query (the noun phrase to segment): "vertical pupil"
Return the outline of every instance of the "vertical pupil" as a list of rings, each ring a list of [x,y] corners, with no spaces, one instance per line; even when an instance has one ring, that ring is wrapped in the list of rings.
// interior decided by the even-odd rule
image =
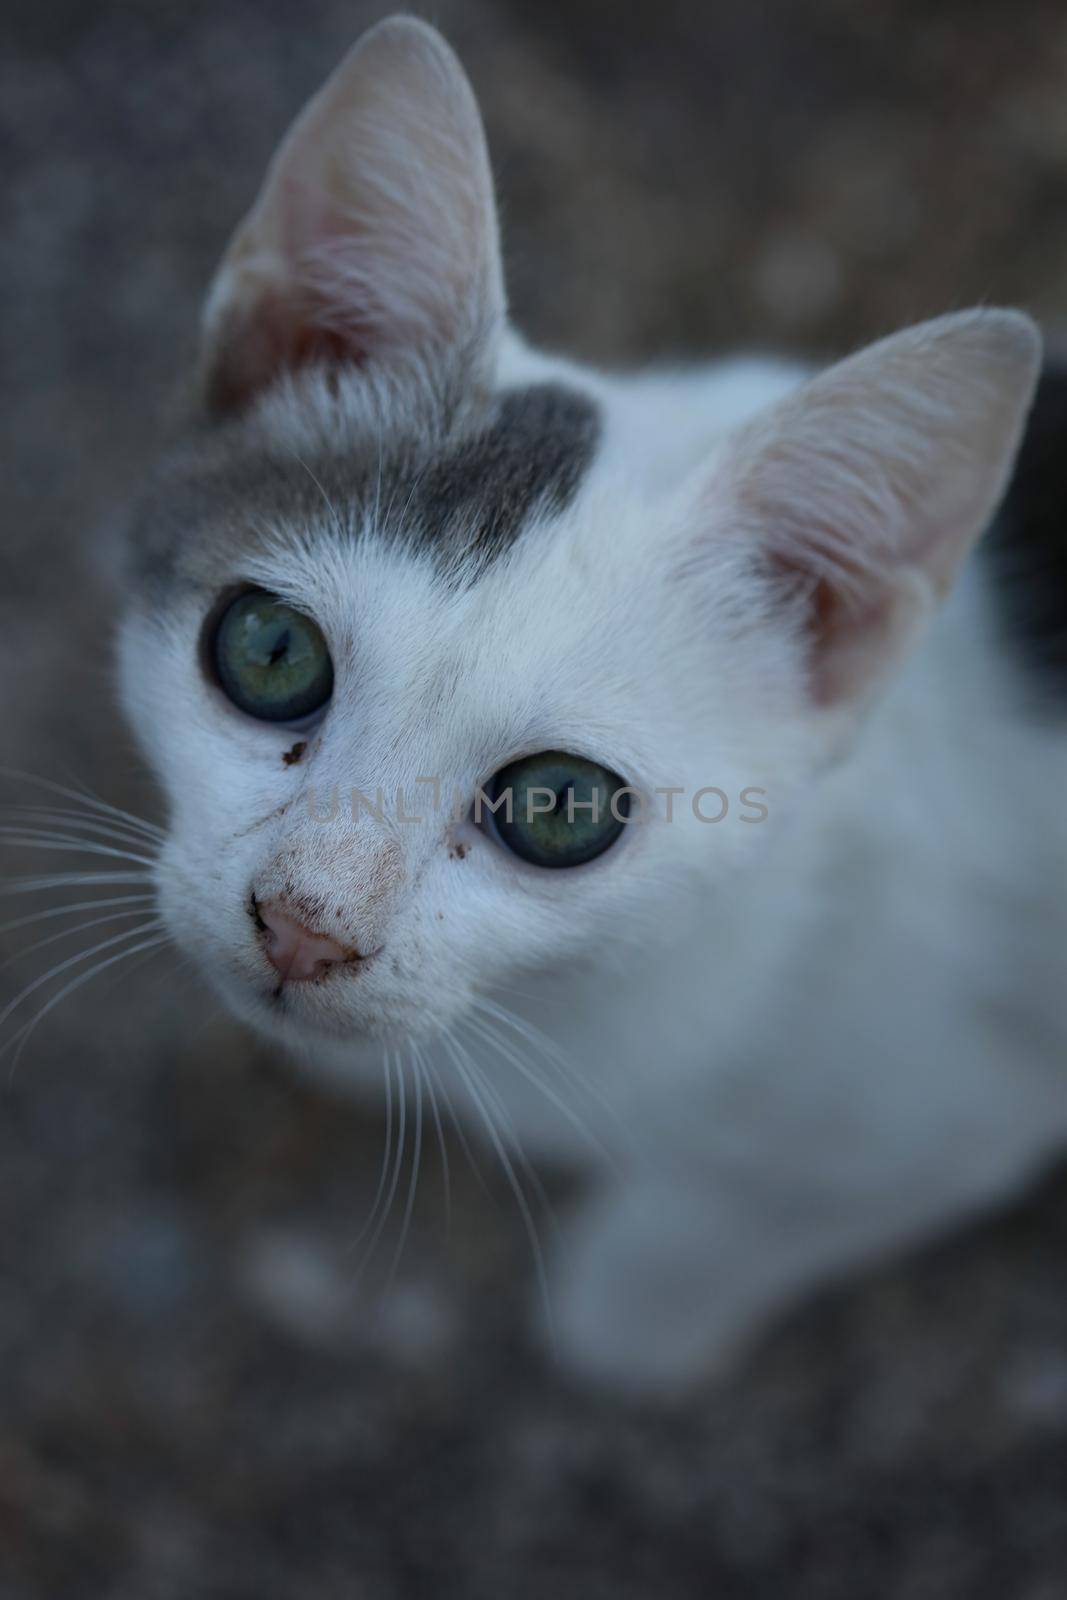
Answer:
[[[285,629],[277,638],[269,654],[269,663],[272,667],[286,654],[290,641],[289,629]]]

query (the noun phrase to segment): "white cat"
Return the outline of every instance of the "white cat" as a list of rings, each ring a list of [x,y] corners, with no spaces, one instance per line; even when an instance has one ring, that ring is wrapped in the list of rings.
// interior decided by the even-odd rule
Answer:
[[[719,1365],[775,1308],[812,1282],[996,1200],[1067,1137],[1067,970],[1064,965],[1067,736],[1024,710],[1023,682],[997,645],[988,575],[961,566],[1002,496],[1039,370],[1039,336],[1025,315],[1004,309],[960,312],[895,335],[811,379],[794,367],[752,360],[637,378],[606,376],[530,350],[507,322],[490,170],[477,107],[459,64],[436,31],[400,17],[368,32],[293,127],[223,262],[207,302],[199,389],[188,431],[161,464],[135,518],[121,655],[123,701],[170,803],[157,884],[165,924],[234,1011],[337,1077],[386,1086],[393,1129],[448,1103],[487,1139],[522,1189],[521,1150],[582,1165],[589,1196],[545,1271],[560,1357],[573,1369],[634,1388],[677,1390]]]

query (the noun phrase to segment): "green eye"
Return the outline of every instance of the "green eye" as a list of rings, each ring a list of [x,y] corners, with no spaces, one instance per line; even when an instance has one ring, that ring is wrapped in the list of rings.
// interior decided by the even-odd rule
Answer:
[[[502,843],[524,860],[545,868],[575,867],[601,855],[619,838],[629,813],[629,792],[623,778],[596,763],[563,752],[549,751],[516,761],[495,774],[486,789],[489,805],[482,799],[480,810],[487,819],[491,811],[493,828]]]
[[[322,632],[310,618],[277,597],[260,590],[240,594],[225,611],[214,634],[213,655],[219,682],[232,703],[253,718],[274,722],[296,722],[320,709],[330,697],[333,685],[333,666]]]

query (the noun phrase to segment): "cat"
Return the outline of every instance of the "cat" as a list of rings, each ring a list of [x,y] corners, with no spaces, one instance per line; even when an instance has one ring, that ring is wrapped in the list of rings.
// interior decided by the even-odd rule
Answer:
[[[1064,969],[1067,749],[1061,702],[1030,703],[1027,677],[1007,648],[993,569],[967,557],[1001,503],[1039,375],[1041,339],[1018,310],[961,310],[893,335],[816,374],[796,363],[741,357],[696,370],[613,376],[531,349],[508,322],[490,164],[474,94],[449,45],[426,23],[395,16],[365,34],[287,134],[209,292],[186,424],[152,473],[131,517],[119,653],[122,702],[169,806],[155,877],[163,923],[233,1012],[340,1082],[385,1089],[391,1128],[451,1109],[502,1161],[529,1224],[529,1159],[571,1164],[587,1184],[560,1242],[541,1253],[538,1312],[567,1371],[638,1394],[677,1395],[722,1370],[802,1291],[998,1201],[1067,1137],[1067,973]]]

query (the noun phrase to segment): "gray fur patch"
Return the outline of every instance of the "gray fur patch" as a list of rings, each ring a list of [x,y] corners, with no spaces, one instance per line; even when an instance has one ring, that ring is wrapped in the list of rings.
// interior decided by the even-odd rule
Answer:
[[[511,546],[535,511],[558,513],[568,509],[593,458],[601,426],[595,405],[586,397],[559,384],[545,384],[503,393],[491,424],[429,469],[416,494],[425,542],[485,565]]]
[[[563,384],[547,383],[498,392],[479,415],[458,427],[442,418],[412,435],[400,426],[358,430],[342,444],[304,456],[240,425],[204,429],[161,464],[136,513],[130,537],[131,574],[159,603],[174,584],[209,585],[261,544],[261,529],[291,526],[300,532],[323,523],[323,514],[344,527],[374,524],[379,534],[430,554],[453,582],[469,580],[513,546],[537,513],[560,514],[571,504],[594,457],[601,429],[596,402]]]

